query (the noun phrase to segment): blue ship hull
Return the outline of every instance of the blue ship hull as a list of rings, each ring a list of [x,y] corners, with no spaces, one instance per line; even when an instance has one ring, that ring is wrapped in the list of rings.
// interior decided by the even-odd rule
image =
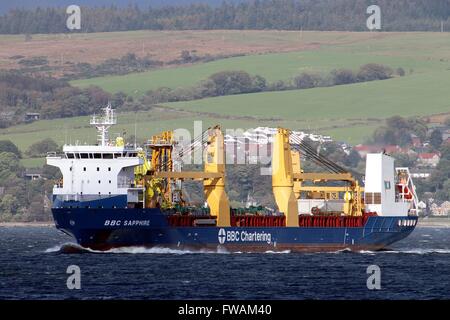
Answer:
[[[229,227],[223,228],[212,226],[182,227],[175,227],[168,224],[167,215],[159,209],[88,208],[52,208],[55,224],[57,228],[74,237],[81,246],[97,250],[106,250],[117,247],[137,246],[152,247],[162,247],[184,249],[204,249],[251,252],[258,251],[331,251],[344,249],[357,250],[380,250],[408,236],[414,229],[417,223],[417,217],[387,217],[375,216],[369,217],[363,227]]]

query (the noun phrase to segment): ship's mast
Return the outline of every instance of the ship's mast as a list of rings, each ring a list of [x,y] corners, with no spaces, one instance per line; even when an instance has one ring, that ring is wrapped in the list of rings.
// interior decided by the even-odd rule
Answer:
[[[108,103],[107,107],[103,108],[102,109],[104,113],[103,116],[98,116],[94,115],[91,120],[90,124],[95,126],[98,132],[98,139],[99,145],[103,146],[107,146],[109,141],[109,137],[108,132],[109,128],[117,123],[117,119],[110,103]]]

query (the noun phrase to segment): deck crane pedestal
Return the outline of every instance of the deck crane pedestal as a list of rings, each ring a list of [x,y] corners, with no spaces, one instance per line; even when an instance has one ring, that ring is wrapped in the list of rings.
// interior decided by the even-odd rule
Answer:
[[[323,157],[318,155],[307,143],[291,135],[289,130],[285,129],[279,128],[274,138],[272,166],[272,185],[274,194],[279,210],[285,213],[288,224],[290,213],[295,211],[298,215],[297,200],[301,199],[302,193],[307,193],[310,198],[321,198],[325,200],[334,199],[339,199],[339,194],[343,194],[344,205],[342,211],[345,215],[354,216],[361,216],[363,213],[363,205],[362,196],[364,191],[352,174]],[[308,173],[303,172],[301,168],[300,152],[314,159],[316,163],[322,164],[332,172]],[[326,182],[331,181],[342,181],[347,183],[347,186],[317,186],[315,183]],[[311,186],[302,184],[306,181],[310,181],[315,184]],[[295,226],[293,217],[291,223]],[[291,139],[293,143],[291,146]]]
[[[172,198],[171,181],[182,180],[196,180],[203,181],[204,194],[208,205],[210,209],[210,215],[216,218],[216,225],[222,227],[230,226],[230,207],[228,197],[225,191],[225,170],[224,139],[223,134],[219,126],[207,130],[206,151],[204,155],[204,171],[174,171],[173,150],[175,143],[172,138],[172,134],[166,132],[162,134],[162,137],[170,137],[170,140],[163,140],[167,143],[154,143],[158,141],[158,136],[153,137],[152,141],[148,146],[153,150],[152,155],[150,168],[143,177],[149,186],[152,181],[158,181],[163,178],[166,181],[159,193],[164,197],[166,202],[172,202]],[[191,152],[194,147],[203,147],[203,133],[200,141],[196,141],[184,151]],[[149,162],[147,159],[144,164]]]

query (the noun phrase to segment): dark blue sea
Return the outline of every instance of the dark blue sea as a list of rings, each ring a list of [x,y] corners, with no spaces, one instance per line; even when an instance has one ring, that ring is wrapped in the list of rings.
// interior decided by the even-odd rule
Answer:
[[[126,248],[105,253],[93,252],[66,253],[60,248],[66,248],[72,239],[51,227],[0,227],[0,300],[7,299],[450,299],[450,228],[417,228],[412,235],[391,247],[389,251],[377,252],[366,251],[355,253],[345,251],[313,254],[283,253],[264,253],[260,254],[215,252],[194,252],[163,249]],[[71,265],[79,266],[81,273],[81,290],[71,290],[67,288],[67,268]],[[381,290],[371,290],[367,289],[367,268],[372,264],[380,267]]]

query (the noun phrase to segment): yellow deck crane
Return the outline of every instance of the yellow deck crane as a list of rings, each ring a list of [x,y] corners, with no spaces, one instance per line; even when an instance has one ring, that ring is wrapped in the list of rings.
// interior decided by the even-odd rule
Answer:
[[[173,151],[175,144],[173,137],[173,132],[169,131],[153,137],[148,146],[151,151],[151,159],[146,159],[144,154],[144,164],[135,170],[136,178],[145,181],[147,199],[145,202],[145,207],[153,207],[162,201],[165,206],[172,206],[173,185],[172,181],[193,180],[198,180],[203,181],[204,192],[207,203],[210,209],[210,215],[216,217],[217,226],[223,227],[230,226],[230,207],[228,197],[225,191],[225,170],[224,139],[223,134],[219,126],[205,130],[207,136],[206,139],[206,150],[204,158],[204,171],[174,171]],[[193,143],[187,148],[187,152],[191,151],[195,144],[203,148],[203,133],[200,142]]]
[[[285,129],[279,128],[274,138],[272,162],[272,184],[274,196],[279,209],[282,212],[286,215],[286,226],[298,226],[298,220],[297,218],[298,212],[297,200],[301,198],[302,193],[306,193],[308,198],[329,200],[332,199],[339,199],[339,194],[344,194],[344,199],[343,212],[345,215],[356,216],[362,215],[364,205],[362,201],[363,189],[355,178],[351,174],[330,161],[319,155],[305,142],[296,137],[291,135],[289,130]],[[300,151],[304,152],[308,156],[312,156],[315,160],[334,172],[318,173],[313,172],[309,173],[305,173],[301,168]],[[345,186],[330,186],[314,185],[316,184],[331,181],[342,181],[348,184]],[[307,186],[302,183],[308,181],[314,182],[312,186]],[[290,140],[292,139],[297,148],[292,149]]]

